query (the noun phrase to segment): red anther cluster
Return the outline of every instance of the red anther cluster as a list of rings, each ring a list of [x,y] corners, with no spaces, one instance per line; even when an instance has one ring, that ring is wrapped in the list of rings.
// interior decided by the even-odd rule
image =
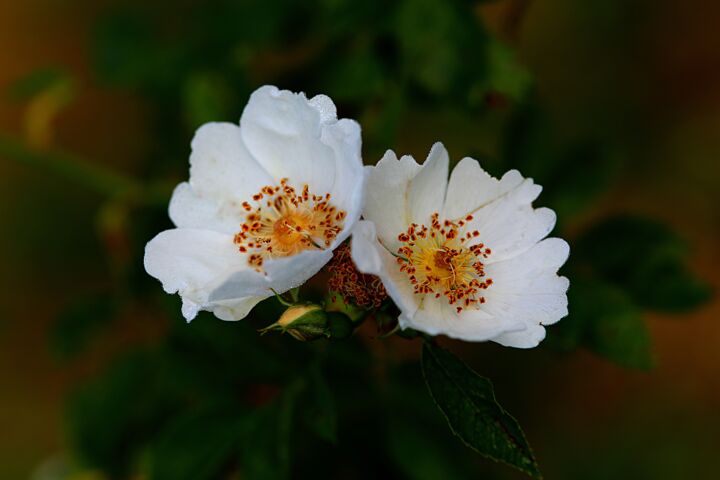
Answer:
[[[331,275],[328,285],[330,290],[338,293],[346,303],[351,300],[358,306],[366,308],[378,308],[388,296],[379,277],[361,273],[357,270],[351,258],[351,250],[349,244],[345,243],[335,249],[333,258],[328,264],[327,268]]]

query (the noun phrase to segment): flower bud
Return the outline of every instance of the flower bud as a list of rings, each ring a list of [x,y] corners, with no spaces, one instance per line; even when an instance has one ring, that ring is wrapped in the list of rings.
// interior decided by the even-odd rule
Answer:
[[[327,327],[328,323],[327,316],[320,305],[313,304],[297,304],[287,308],[278,321],[266,328],[261,330],[261,334],[274,330],[278,330],[284,333],[288,333],[298,340],[303,341],[312,340],[323,337],[329,337],[330,333]]]

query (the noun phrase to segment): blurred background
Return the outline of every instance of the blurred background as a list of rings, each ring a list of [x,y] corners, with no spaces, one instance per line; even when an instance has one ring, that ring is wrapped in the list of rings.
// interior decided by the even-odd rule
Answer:
[[[336,444],[318,429],[329,406],[289,434],[291,449],[281,451],[292,477],[367,478],[524,478],[520,474],[478,457],[448,433],[422,385],[417,363],[419,343],[400,339],[378,340],[372,326],[364,326],[354,339],[325,346],[300,344],[286,337],[257,337],[254,330],[272,321],[277,305],[266,305],[247,321],[229,325],[204,314],[187,327],[179,317],[179,307],[142,268],[142,247],[154,234],[170,226],[165,209],[173,185],[187,177],[190,138],[198,125],[211,120],[237,121],[250,92],[265,83],[310,94],[327,93],[337,102],[339,116],[357,118],[363,126],[365,163],[374,164],[387,147],[423,159],[434,141],[443,140],[454,160],[471,155],[496,176],[514,166],[546,187],[537,204],[554,208],[560,220],[555,233],[571,240],[572,254],[564,273],[571,278],[570,316],[552,329],[542,348],[522,352],[487,344],[445,343],[495,385],[498,399],[522,424],[547,479],[714,479],[720,440],[720,304],[715,295],[720,275],[720,4],[689,0],[620,1],[520,0],[475,1],[449,0],[170,1],[0,0],[0,381],[0,478],[252,478],[266,460],[247,446],[227,450],[215,405],[248,417],[264,433],[260,413],[312,351],[327,356],[324,386],[338,408]],[[208,407],[210,421],[187,418],[189,410]],[[258,435],[258,445],[277,446],[277,438]]]

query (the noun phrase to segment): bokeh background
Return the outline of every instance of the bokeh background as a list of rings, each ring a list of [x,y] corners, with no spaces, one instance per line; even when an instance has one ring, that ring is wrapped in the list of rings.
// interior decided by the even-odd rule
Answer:
[[[514,165],[546,187],[537,204],[555,207],[561,220],[556,232],[572,240],[571,317],[550,331],[547,345],[531,351],[510,350],[487,344],[449,346],[495,384],[498,398],[521,422],[547,479],[714,479],[720,440],[720,303],[714,294],[720,275],[720,5],[698,0],[596,1],[545,0],[353,2],[349,0],[196,2],[168,1],[1,0],[0,5],[0,424],[0,478],[62,478],[63,464],[89,478],[102,478],[102,468],[123,479],[143,469],[143,452],[117,466],[146,444],[138,437],[112,438],[133,419],[153,442],[162,415],[135,402],[156,386],[155,378],[129,389],[109,386],[97,402],[77,400],[77,390],[106,379],[114,386],[108,365],[129,353],[142,371],[147,350],[166,343],[170,336],[219,335],[252,334],[264,319],[217,327],[218,321],[201,315],[197,326],[185,327],[164,302],[160,286],[141,271],[142,245],[169,224],[164,209],[172,185],[186,178],[190,139],[196,127],[207,120],[237,120],[250,92],[265,82],[310,94],[327,93],[337,102],[340,116],[357,118],[364,126],[364,161],[373,164],[388,147],[423,159],[432,143],[442,139],[454,159],[472,155],[495,175]],[[421,405],[396,414],[391,407],[369,422],[340,421],[339,445],[295,439],[316,449],[293,453],[293,477],[311,476],[310,460],[324,459],[319,477],[352,478],[379,474],[403,478],[523,478],[518,474],[476,457],[449,434],[415,435],[427,421]],[[416,383],[418,345],[404,340],[381,341],[366,327],[353,345],[375,366],[371,378],[405,375]],[[194,350],[199,357],[221,358],[215,368],[233,373],[262,370],[263,356],[217,357],[211,340]],[[605,338],[597,322],[619,325]],[[289,339],[276,339],[282,350],[299,348]]]

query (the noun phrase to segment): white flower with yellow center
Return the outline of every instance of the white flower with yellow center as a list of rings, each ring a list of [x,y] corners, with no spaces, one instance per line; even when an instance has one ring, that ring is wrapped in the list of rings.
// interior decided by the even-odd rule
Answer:
[[[544,239],[554,226],[556,218],[553,211],[546,208],[534,209],[531,205],[542,189],[516,171],[507,172],[499,181],[486,173],[474,159],[464,158],[454,169],[448,182],[448,154],[441,143],[433,145],[425,164],[419,165],[410,155],[399,159],[389,150],[375,167],[369,167],[366,200],[363,217],[354,230],[352,242],[352,257],[360,271],[380,276],[390,296],[401,310],[399,321],[401,328],[412,328],[434,335],[439,334],[470,341],[491,340],[507,346],[526,348],[535,347],[545,336],[545,326],[556,322],[567,314],[567,279],[556,274],[568,257],[569,247],[565,241],[557,238]]]
[[[238,125],[227,123],[209,123],[199,128],[192,142],[189,182],[181,183],[174,191],[169,208],[170,218],[177,227],[159,234],[146,246],[145,269],[159,279],[168,293],[179,292],[183,301],[182,313],[189,322],[201,310],[209,310],[223,320],[240,320],[262,299],[300,285],[320,270],[332,256],[332,250],[346,239],[360,216],[364,193],[364,172],[362,164],[360,126],[352,120],[336,118],[336,109],[331,99],[321,94],[309,100],[304,96],[265,85],[253,93]]]

